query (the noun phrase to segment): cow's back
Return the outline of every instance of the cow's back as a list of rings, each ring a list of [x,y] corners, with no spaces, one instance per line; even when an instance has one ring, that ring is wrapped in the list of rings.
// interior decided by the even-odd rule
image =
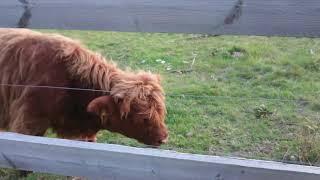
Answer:
[[[40,33],[24,29],[0,29],[0,113],[0,128],[7,128],[11,121],[11,117],[23,102],[28,102],[34,109],[34,113],[43,114],[44,116],[48,116],[50,112],[57,111],[60,105],[61,101],[65,101],[66,91],[57,89],[34,87],[37,86],[69,86],[70,79],[63,62],[56,61],[57,56],[61,55],[65,41],[63,39],[52,36],[47,36]]]

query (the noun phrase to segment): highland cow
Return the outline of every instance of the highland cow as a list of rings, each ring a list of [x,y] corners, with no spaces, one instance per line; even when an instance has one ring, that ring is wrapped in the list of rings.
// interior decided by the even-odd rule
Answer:
[[[99,54],[89,50],[79,42],[61,35],[37,32],[25,29],[0,29],[0,128],[8,131],[30,135],[43,136],[50,127],[60,138],[77,139],[95,141],[97,131],[104,129],[119,133],[145,144],[158,146],[167,141],[168,135],[165,119],[166,112],[164,95],[159,76],[148,72],[130,72],[119,69],[116,65],[108,61]]]

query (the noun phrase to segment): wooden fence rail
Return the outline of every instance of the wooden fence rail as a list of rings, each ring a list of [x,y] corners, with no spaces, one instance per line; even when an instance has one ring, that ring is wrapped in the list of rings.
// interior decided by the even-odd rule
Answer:
[[[18,0],[1,0],[0,5],[0,27],[17,27],[67,29],[120,31],[148,32],[200,33],[219,34],[250,35],[268,35],[311,37],[320,37],[320,0]]]
[[[187,154],[164,150],[137,148],[118,145],[81,142],[59,139],[29,136],[11,133],[0,133],[0,167],[4,167],[25,170],[32,170],[38,172],[44,172],[64,175],[81,176],[96,179],[122,179],[151,180],[155,179],[196,180],[320,180],[320,167],[311,167],[267,161],[220,157],[214,156]]]

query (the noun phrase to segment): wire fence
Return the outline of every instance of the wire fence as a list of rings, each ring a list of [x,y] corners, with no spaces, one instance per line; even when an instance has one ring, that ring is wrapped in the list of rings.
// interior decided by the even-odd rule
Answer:
[[[204,95],[198,95],[185,93],[177,94],[166,93],[165,96],[172,97],[186,98],[211,99],[215,99],[236,100],[258,100],[271,101],[292,102],[301,102],[299,103],[307,102],[311,102],[313,101],[301,99],[296,99],[276,98],[256,97],[249,97],[229,96],[224,96]],[[109,93],[112,91],[95,89],[83,88],[76,88],[59,86],[55,86],[35,85],[31,85],[15,84],[11,84],[1,83],[0,86],[15,87],[33,88],[52,89],[66,90],[81,91],[98,92]],[[313,95],[320,94],[320,90],[319,92],[308,93],[306,94]]]

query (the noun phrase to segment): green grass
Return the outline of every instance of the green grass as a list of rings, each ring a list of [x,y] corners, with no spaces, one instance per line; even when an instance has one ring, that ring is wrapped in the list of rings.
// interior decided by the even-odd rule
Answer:
[[[119,67],[126,68],[148,70],[162,74],[163,83],[167,96],[167,102],[168,115],[166,121],[170,131],[169,143],[160,148],[194,153],[231,156],[235,156],[282,161],[292,161],[296,163],[320,164],[320,103],[319,99],[320,91],[320,39],[268,37],[244,36],[233,36],[201,37],[196,35],[99,32],[87,31],[49,31],[60,33],[70,37],[82,40],[90,49],[100,52],[106,57],[118,63]],[[102,131],[99,135],[99,143],[114,143],[135,146],[143,146],[135,141],[118,134]],[[179,71],[189,69],[194,58],[193,72],[179,73]]]

